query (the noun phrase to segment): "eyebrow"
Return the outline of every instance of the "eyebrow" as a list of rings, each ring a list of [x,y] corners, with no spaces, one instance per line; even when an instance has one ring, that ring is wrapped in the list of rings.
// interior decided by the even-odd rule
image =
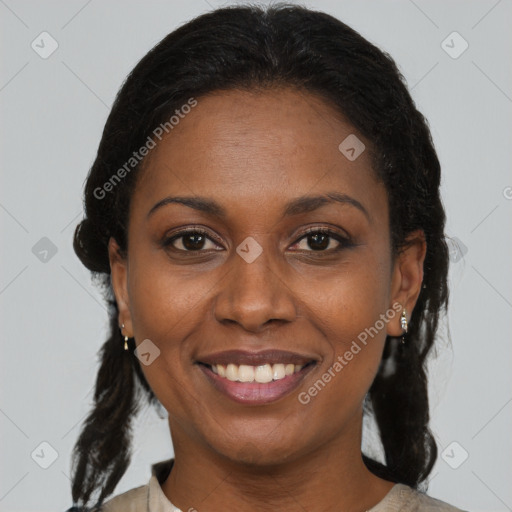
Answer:
[[[286,217],[314,211],[327,204],[338,203],[345,205],[349,205],[358,209],[366,216],[369,222],[371,222],[371,218],[367,210],[360,202],[344,193],[334,192],[329,192],[321,195],[309,195],[301,196],[287,203],[283,210],[283,217]],[[147,217],[148,218],[163,206],[170,204],[181,204],[202,212],[208,214],[216,216],[224,220],[227,216],[227,210],[212,199],[198,196],[169,196],[157,202],[148,212]]]

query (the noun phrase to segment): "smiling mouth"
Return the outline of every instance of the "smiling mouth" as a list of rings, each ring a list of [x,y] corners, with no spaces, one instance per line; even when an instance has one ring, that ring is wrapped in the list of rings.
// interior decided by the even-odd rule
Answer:
[[[198,364],[205,366],[212,372],[222,378],[234,382],[257,383],[264,384],[284,379],[289,376],[299,372],[304,368],[316,364],[316,361],[311,361],[308,363],[299,365],[291,363],[283,364],[284,363],[266,364],[256,366],[243,364],[239,365],[231,363],[226,365],[218,364],[211,365],[199,362]]]
[[[237,403],[245,405],[264,405],[274,402],[291,394],[317,365],[317,361],[312,361],[304,365],[299,365],[278,363],[273,365],[267,364],[258,366],[227,364],[229,365],[211,365],[204,363],[196,363],[214,389]],[[219,375],[224,366],[224,376]]]

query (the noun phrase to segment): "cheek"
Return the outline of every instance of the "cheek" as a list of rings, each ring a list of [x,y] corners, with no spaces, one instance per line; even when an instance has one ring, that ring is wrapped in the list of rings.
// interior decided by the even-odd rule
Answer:
[[[297,400],[306,407],[305,412],[308,418],[319,418],[320,427],[316,424],[310,428],[323,428],[326,436],[341,425],[346,424],[353,418],[359,415],[365,397],[376,375],[381,359],[386,336],[386,328],[380,328],[382,321],[377,325],[381,313],[375,305],[370,305],[368,301],[352,297],[350,301],[342,305],[343,314],[332,314],[328,320],[326,311],[325,323],[333,333],[329,339],[330,351],[309,387],[303,389]],[[330,423],[324,424],[325,411],[329,411]]]
[[[171,265],[166,261],[164,253],[160,252],[156,257],[142,250],[134,255],[129,268],[129,288],[131,312],[136,336],[141,339],[153,337],[156,344],[171,345],[171,341],[184,338],[191,325],[195,325],[201,313],[201,308],[211,291],[219,281],[219,276],[214,276],[207,271],[200,275],[196,269]]]
[[[191,356],[193,339],[196,344],[201,332],[209,332],[203,325],[207,317],[207,298],[220,282],[220,277],[209,272],[198,274],[197,270],[168,265],[161,256],[156,257],[142,250],[132,253],[129,268],[129,284],[130,306],[134,335],[138,345],[149,340],[156,347],[155,351],[158,355],[149,365],[141,364],[141,368],[150,386],[164,406],[169,409],[179,403],[188,404],[193,397],[188,396],[186,383],[192,363]]]
[[[183,411],[187,411],[197,400],[188,390],[187,381],[192,363],[186,354],[187,337],[194,328],[194,306],[197,302],[195,294],[188,294],[189,287],[184,290],[170,284],[168,278],[162,278],[160,272],[152,276],[150,267],[146,271],[146,280],[134,282],[134,295],[132,316],[135,337],[140,351],[143,343],[145,347],[150,347],[149,352],[154,352],[155,356],[151,358],[150,364],[145,364],[142,357],[140,367],[150,387],[165,409],[178,416],[186,417]]]
[[[148,339],[156,346],[158,355],[150,365],[141,365],[144,374],[157,395],[164,384],[168,392],[172,392],[172,382],[180,383],[184,377],[184,371],[190,363],[190,358],[186,358],[187,337],[198,327],[198,318],[204,317],[200,312],[201,304],[209,288],[208,283],[184,278],[174,269],[162,263],[159,258],[151,258],[141,252],[134,254],[130,262],[129,277],[130,308],[134,335],[138,345]]]
[[[310,303],[313,318],[323,337],[328,341],[329,351],[323,363],[323,372],[318,376],[325,385],[325,395],[323,401],[336,403],[342,395],[344,400],[353,401],[354,405],[361,402],[372,382],[379,366],[386,337],[386,324],[396,316],[396,312],[389,308],[389,276],[386,272],[386,262],[380,262],[370,254],[368,258],[362,258],[347,265],[321,287],[323,293],[315,295],[315,300]],[[322,382],[316,387],[323,390]]]
[[[312,320],[316,322],[318,328],[328,340],[338,340],[341,344],[338,350],[343,350],[344,344],[350,345],[349,340],[358,336],[361,331],[372,326],[389,305],[390,274],[386,272],[386,264],[379,261],[368,247],[344,259],[342,264],[326,273],[320,278],[318,273],[313,281],[304,279],[300,294],[308,308]]]

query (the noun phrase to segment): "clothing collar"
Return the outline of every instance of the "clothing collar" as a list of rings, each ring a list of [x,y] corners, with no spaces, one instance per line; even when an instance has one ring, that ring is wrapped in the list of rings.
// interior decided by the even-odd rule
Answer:
[[[149,481],[147,512],[180,512],[182,511],[171,503],[164,493],[161,486],[168,476],[174,463],[174,457],[154,464],[151,467],[151,477]]]

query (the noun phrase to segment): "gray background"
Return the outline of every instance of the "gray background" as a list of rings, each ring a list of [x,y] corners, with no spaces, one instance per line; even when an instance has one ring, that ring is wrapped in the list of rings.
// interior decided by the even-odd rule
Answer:
[[[100,296],[72,249],[72,233],[82,214],[82,186],[95,153],[112,101],[126,74],[153,45],[184,21],[224,2],[198,0],[176,1],[45,1],[0,0],[0,24],[2,63],[0,79],[0,124],[2,132],[0,215],[2,233],[0,283],[2,346],[0,419],[1,447],[0,511],[57,511],[70,507],[70,453],[91,402],[97,366],[96,353],[106,336],[107,314]],[[440,456],[431,477],[429,494],[471,511],[512,511],[512,441],[511,330],[512,294],[511,249],[512,175],[510,171],[512,88],[510,52],[511,0],[467,1],[318,1],[304,4],[333,14],[393,56],[406,78],[419,109],[428,117],[444,173],[442,191],[448,217],[447,236],[454,237],[450,278],[450,310],[447,325],[443,323],[437,358],[430,361],[432,427],[444,456]],[[133,459],[129,469],[117,487],[116,494],[148,482],[151,463],[173,456],[167,423],[152,410],[145,410],[136,421]],[[59,43],[56,51],[44,60],[30,45],[45,30]],[[470,45],[464,53],[453,58],[463,47],[463,39],[449,35],[455,30]],[[42,252],[49,244],[49,239],[57,252]]]

